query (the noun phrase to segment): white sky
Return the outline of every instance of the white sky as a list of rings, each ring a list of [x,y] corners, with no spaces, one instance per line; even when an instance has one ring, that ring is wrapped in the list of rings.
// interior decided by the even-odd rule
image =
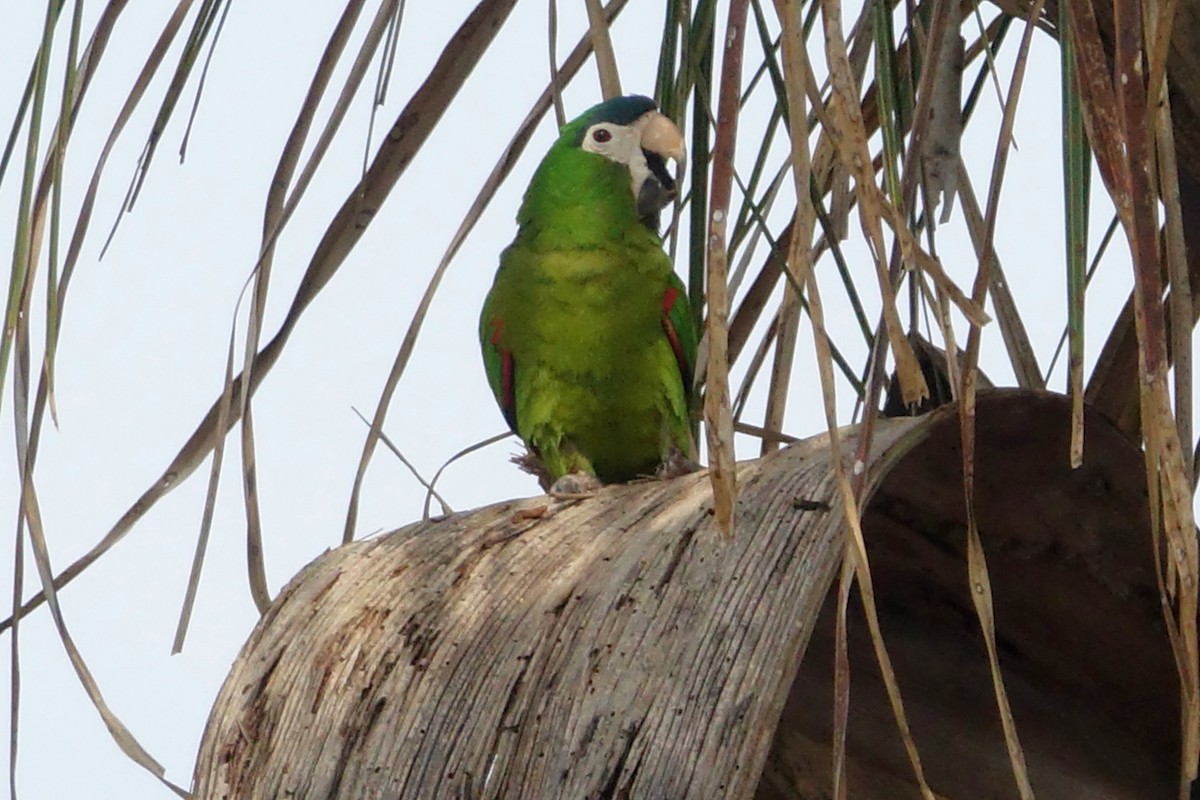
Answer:
[[[135,212],[124,219],[108,256],[96,261],[166,84],[159,79],[112,155],[90,234],[71,289],[58,357],[57,390],[60,430],[46,429],[36,475],[53,563],[59,570],[93,545],[166,466],[219,391],[234,305],[257,253],[266,187],[317,59],[343,4],[309,0],[234,3],[212,65],[186,163],[177,163],[184,114],[169,126]],[[350,406],[370,416],[420,293],[481,183],[546,80],[545,3],[519,3],[496,42],[338,275],[307,313],[255,400],[258,467],[268,573],[273,592],[339,538],[365,429]],[[201,515],[208,463],[137,525],[127,539],[62,594],[67,622],[111,706],[175,781],[186,786],[211,700],[257,618],[246,587],[239,448],[231,445],[206,567],[185,652],[168,656]],[[548,121],[452,266],[391,409],[386,432],[428,477],[450,454],[504,428],[484,380],[475,333],[478,311],[501,249],[510,241],[520,191],[554,133]],[[1016,129],[1020,149],[1010,155],[997,247],[1044,368],[1065,319],[1056,47],[1039,34]],[[44,609],[22,625],[20,791],[23,798],[166,798],[170,794],[118,751],[80,688]],[[113,118],[173,3],[130,5],[80,116],[67,167],[66,216],[71,220]],[[278,248],[265,332],[275,331],[316,243],[361,169],[369,105],[361,99]],[[409,2],[388,104],[379,114],[377,142],[473,2]],[[457,511],[537,491],[535,482],[507,463],[511,442],[471,456],[448,470],[440,489]],[[403,467],[380,447],[366,484],[358,535],[389,530],[419,518],[424,493]],[[0,9],[0,119],[9,125],[40,33],[44,9],[27,1]],[[660,3],[631,3],[613,32],[626,91],[652,93]],[[1089,295],[1089,368],[1131,284],[1125,245],[1119,240]],[[809,336],[802,336],[786,430],[806,436],[824,428]],[[963,145],[983,197],[1000,114],[990,89]],[[946,269],[968,290],[975,266],[958,210],[939,243]],[[11,443],[0,457],[0,520],[15,520],[17,485]],[[999,385],[1013,380],[994,324],[985,335],[983,367]],[[19,172],[0,186],[1,245],[10,253]],[[560,59],[585,29],[580,4],[560,4]],[[566,95],[571,116],[599,98],[590,66]],[[849,316],[836,310],[834,270],[823,268],[831,325],[845,342]],[[1020,29],[1016,25],[999,64],[1006,89]],[[12,430],[11,376],[0,404],[0,429]],[[875,283],[860,250],[852,266],[864,289]],[[12,547],[0,547],[0,576],[12,574]],[[89,32],[102,4],[89,4],[84,29]],[[757,455],[756,442],[740,441],[741,458]],[[843,385],[839,403],[847,422],[851,401]],[[747,43],[747,65],[757,64],[757,41]],[[37,584],[27,557],[26,594]],[[745,417],[760,422],[761,399]],[[1050,386],[1065,385],[1061,363]],[[0,673],[8,684],[8,658],[0,658]],[[11,578],[3,578],[0,595],[11,595]],[[849,354],[857,367],[864,349]]]

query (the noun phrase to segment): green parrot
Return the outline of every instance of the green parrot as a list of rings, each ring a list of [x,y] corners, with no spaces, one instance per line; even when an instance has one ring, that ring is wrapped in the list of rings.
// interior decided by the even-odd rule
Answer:
[[[691,428],[692,380],[698,339],[687,296],[657,233],[659,211],[676,196],[676,186],[666,167],[666,157],[681,163],[686,155],[681,131],[645,96],[623,96],[599,103],[565,126],[535,172],[518,213],[516,239],[500,256],[500,265],[482,311],[479,332],[488,381],[507,422],[530,450],[525,465],[551,493],[573,493],[653,474],[677,474],[690,468],[696,451]]]

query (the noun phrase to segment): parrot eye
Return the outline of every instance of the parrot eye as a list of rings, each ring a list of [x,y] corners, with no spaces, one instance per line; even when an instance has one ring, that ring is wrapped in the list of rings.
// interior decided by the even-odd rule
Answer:
[[[604,128],[597,128],[592,133],[592,140],[598,143],[605,143],[611,140],[612,136],[612,132]]]

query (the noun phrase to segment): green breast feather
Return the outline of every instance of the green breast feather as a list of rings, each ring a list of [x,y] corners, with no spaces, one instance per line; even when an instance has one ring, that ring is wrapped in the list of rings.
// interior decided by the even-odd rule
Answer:
[[[690,411],[697,337],[685,292],[648,217],[675,192],[660,155],[646,146],[651,137],[658,144],[668,122],[647,98],[628,97],[602,103],[567,125],[536,171],[519,213],[517,238],[501,255],[499,269],[481,315],[480,336],[488,379],[505,418],[540,464],[545,485],[571,474],[591,475],[603,482],[624,481],[654,473],[665,460],[675,457],[694,458]]]

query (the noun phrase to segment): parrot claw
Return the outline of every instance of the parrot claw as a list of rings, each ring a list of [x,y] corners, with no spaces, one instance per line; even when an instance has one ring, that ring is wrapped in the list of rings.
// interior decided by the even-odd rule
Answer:
[[[676,448],[672,448],[655,473],[655,478],[664,480],[683,476],[702,469],[701,465],[686,456]]]
[[[602,487],[602,483],[593,475],[582,472],[573,472],[558,478],[550,487],[546,493],[557,500],[575,500],[584,499],[594,496]]]

